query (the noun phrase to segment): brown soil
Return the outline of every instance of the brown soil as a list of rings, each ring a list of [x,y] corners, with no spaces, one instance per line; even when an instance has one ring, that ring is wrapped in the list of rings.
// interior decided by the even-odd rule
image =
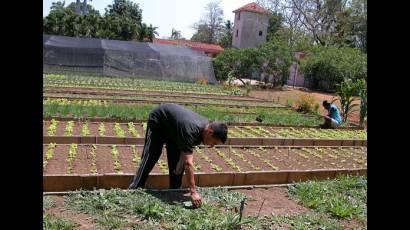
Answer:
[[[209,148],[202,148],[203,153],[204,155],[209,157],[212,161],[212,163],[218,165],[222,170],[222,172],[233,172],[234,170],[229,167],[222,158],[217,155],[216,152]],[[198,163],[202,164],[209,163],[202,159],[199,159]],[[209,172],[215,172],[217,171],[210,169],[213,170]],[[203,172],[202,170],[201,168],[201,172]]]
[[[99,122],[88,122],[88,125],[90,133],[89,137],[90,136],[100,136],[98,130],[98,128],[100,124]]]
[[[77,150],[77,154],[75,159],[73,163],[73,171],[80,174],[87,174],[91,173],[90,171],[91,167],[92,157],[90,153],[91,151],[91,147],[89,146],[78,146]]]
[[[68,122],[64,122],[60,121],[57,125],[57,127],[56,131],[55,136],[65,136],[64,132],[66,127],[66,123]],[[74,123],[75,125],[75,122]]]
[[[69,145],[57,145],[55,149],[54,150],[54,156],[49,160],[47,165],[44,171],[42,172],[45,174],[66,174],[67,168],[67,161],[66,161],[68,154],[69,149]],[[44,155],[47,151],[47,145],[43,145],[43,149]]]
[[[106,146],[98,145],[97,144],[96,155],[96,159],[97,157],[96,163],[97,173],[101,173],[99,174],[106,173],[114,173],[114,163],[111,152],[112,150],[111,146],[105,145]]]
[[[48,214],[53,215],[59,218],[64,218],[62,219],[70,220],[74,222],[79,225],[74,229],[85,230],[96,229],[97,225],[91,216],[88,215],[83,213],[79,213],[68,209],[64,206],[66,206],[64,197],[58,196],[51,196],[49,197],[55,201],[55,207],[50,208],[43,211],[44,214]]]
[[[310,211],[309,209],[299,204],[287,196],[287,188],[279,187],[274,187],[266,189],[262,188],[250,189],[232,190],[234,191],[243,193],[247,195],[248,197],[244,211],[244,214],[248,216],[257,216],[259,212],[259,216],[270,216],[271,214],[278,215],[295,215]]]
[[[347,148],[347,153],[343,152],[338,148],[323,148],[324,154],[320,153],[321,159],[305,152],[297,148],[280,148],[267,148],[263,151],[258,148],[246,147],[248,148],[232,148],[238,153],[243,154],[244,158],[249,161],[256,167],[260,167],[260,170],[255,169],[249,164],[230,152],[229,148],[224,147],[219,149],[228,157],[232,158],[236,164],[240,166],[242,172],[251,171],[270,171],[274,169],[263,160],[270,160],[271,164],[281,170],[303,170],[326,169],[360,168],[367,167],[367,149],[360,150],[360,148]],[[65,174],[67,165],[66,160],[68,153],[69,145],[58,145],[55,151],[55,155],[49,162],[43,174]],[[97,145],[97,159],[96,163],[98,173],[115,173],[114,168],[114,161],[112,155],[112,145]],[[91,145],[78,145],[77,154],[73,166],[73,173],[89,173],[91,162]],[[121,167],[121,172],[126,173],[135,173],[139,165],[131,161],[133,159],[131,147],[127,145],[117,145]],[[229,166],[222,157],[218,156],[215,151],[209,148],[201,148],[205,155],[212,159],[212,163],[220,166],[223,172],[238,172]],[[211,173],[217,172],[212,169],[210,163],[206,162],[198,153],[194,153],[195,157],[195,163],[202,166],[198,172]],[[160,158],[168,165],[165,147]],[[163,173],[157,163],[151,173]],[[141,158],[142,146],[136,146],[137,153]],[[43,146],[43,158],[45,158],[48,144]],[[365,161],[361,164],[354,161],[354,159]],[[252,155],[251,151],[261,156],[259,157]],[[309,156],[307,160],[299,154]],[[330,157],[329,153],[338,158],[336,159]],[[316,148],[306,148],[313,151]],[[352,156],[347,154],[352,152]],[[335,150],[336,152],[330,150]]]
[[[51,122],[49,121],[43,121],[43,136],[48,136],[48,127],[49,127]]]
[[[128,155],[128,151],[132,151],[130,146],[117,146],[117,148],[119,152],[119,159],[121,163],[121,171],[124,172],[134,172],[135,174],[137,167],[140,166],[132,161],[133,157],[132,153]],[[139,157],[141,157],[142,148],[140,148],[136,147],[136,151]]]

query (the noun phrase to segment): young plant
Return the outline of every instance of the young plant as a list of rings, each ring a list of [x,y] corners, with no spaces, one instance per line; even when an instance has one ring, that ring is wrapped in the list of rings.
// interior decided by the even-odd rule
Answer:
[[[101,122],[98,128],[99,135],[101,136],[105,136],[105,132],[106,132],[105,126],[103,122]]]
[[[217,154],[219,156],[224,160],[229,167],[237,171],[237,172],[241,172],[241,168],[233,161],[234,160],[226,156],[223,152],[218,149],[214,147],[215,148],[212,148]]]
[[[219,166],[213,163],[209,163],[211,164],[212,171],[213,170],[217,172],[221,172],[222,170],[223,169]]]
[[[240,153],[239,153],[230,146],[229,145],[230,150],[232,153],[243,161],[249,164],[252,169],[253,167],[253,169],[258,171],[259,169],[260,171],[260,167],[258,167],[254,165],[253,164],[251,161],[245,158],[244,154]]]
[[[201,170],[201,165],[195,162],[194,163],[194,167],[195,171],[197,171]]]
[[[274,170],[278,170],[279,168],[273,165],[271,161],[267,159],[265,159],[259,154],[252,150],[248,148],[249,149],[246,149],[251,155],[257,158],[265,163]]]
[[[119,159],[119,152],[116,145],[112,145],[112,154],[114,162],[114,170],[116,173],[120,173],[121,169],[121,165]]]
[[[72,173],[73,165],[73,163],[75,159],[77,152],[77,145],[78,144],[74,143],[70,145],[70,147],[67,160],[68,165],[67,168],[67,173],[70,174]]]
[[[52,119],[49,127],[48,128],[48,135],[50,136],[54,136],[56,132],[57,126],[59,122],[60,121],[58,121],[54,119]]]
[[[45,160],[43,160],[43,170],[45,169],[47,165],[49,160],[54,156],[54,150],[56,146],[56,143],[50,143],[48,146],[48,147]]]
[[[65,131],[65,135],[68,136],[72,136],[73,134],[74,121],[68,121],[66,125]]]
[[[89,136],[90,134],[89,125],[88,127],[88,122],[84,122],[86,123],[83,123],[81,134],[83,136]]]
[[[131,145],[131,149],[133,154],[133,158],[132,161],[137,164],[139,164],[141,160],[141,159],[138,154],[136,150],[136,146],[135,145]]]
[[[128,129],[132,136],[135,137],[140,137],[140,136],[133,123],[134,122],[129,122],[128,125]]]
[[[168,166],[166,162],[162,160],[158,160],[158,163],[160,170],[163,174],[167,174],[168,172]]]
[[[91,159],[91,165],[90,172],[93,174],[97,174],[96,159],[96,152],[97,148],[96,144],[92,144],[91,153],[90,151]]]
[[[115,122],[114,124],[114,128],[115,132],[118,137],[125,137],[125,132],[121,127],[119,123]]]

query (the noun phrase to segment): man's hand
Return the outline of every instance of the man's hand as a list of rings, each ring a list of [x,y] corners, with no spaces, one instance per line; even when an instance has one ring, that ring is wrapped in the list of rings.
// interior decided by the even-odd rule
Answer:
[[[201,197],[198,192],[195,191],[191,193],[191,200],[193,205],[197,207],[200,207],[202,203],[202,201]]]

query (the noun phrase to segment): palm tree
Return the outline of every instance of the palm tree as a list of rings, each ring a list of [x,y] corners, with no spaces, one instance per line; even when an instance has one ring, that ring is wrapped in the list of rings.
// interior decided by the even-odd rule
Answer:
[[[151,23],[150,25],[147,29],[148,34],[147,35],[149,36],[147,36],[150,42],[152,42],[155,37],[156,34],[158,36],[159,35],[157,31],[155,30],[159,28],[157,27],[153,27]]]
[[[56,10],[63,10],[65,6],[65,1],[59,1],[57,2],[53,2],[51,7],[50,8],[51,11]]]
[[[156,34],[158,37],[158,32],[155,30],[159,27],[153,27],[151,23],[148,27],[146,23],[143,23],[139,25],[137,39],[138,41],[142,41],[147,40],[151,42],[153,41],[153,37],[154,39]]]
[[[171,35],[170,39],[181,39],[182,35],[181,37],[181,32],[177,30],[176,31],[173,27],[172,29]]]

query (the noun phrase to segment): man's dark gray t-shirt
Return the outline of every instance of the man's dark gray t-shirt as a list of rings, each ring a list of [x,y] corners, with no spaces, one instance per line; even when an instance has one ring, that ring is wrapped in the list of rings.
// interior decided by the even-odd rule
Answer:
[[[199,145],[202,140],[202,133],[205,127],[209,123],[208,119],[182,106],[175,104],[162,104],[151,112],[149,116],[149,121],[153,122],[158,129],[157,129],[160,133],[164,137],[166,142],[170,141],[175,143],[180,151],[186,153],[191,153],[193,150],[193,146]]]

